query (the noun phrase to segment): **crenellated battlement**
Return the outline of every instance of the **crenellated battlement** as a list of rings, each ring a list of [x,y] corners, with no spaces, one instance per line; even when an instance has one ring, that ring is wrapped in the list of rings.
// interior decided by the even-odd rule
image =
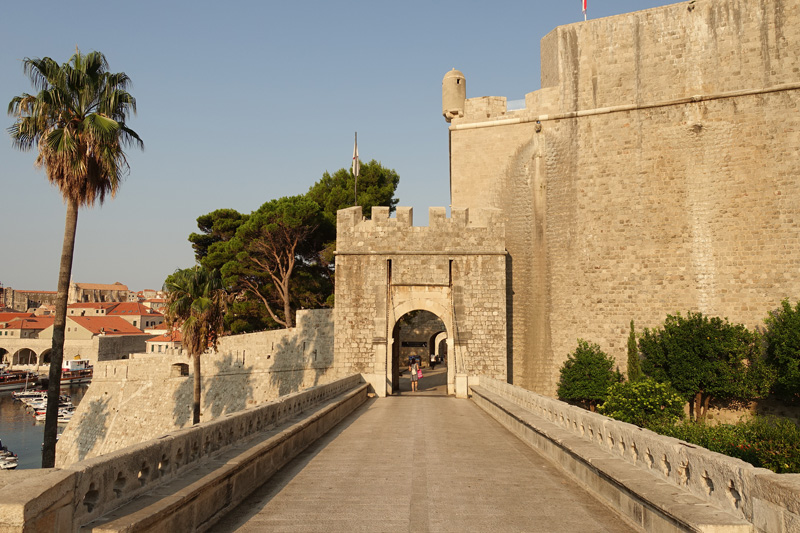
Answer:
[[[501,212],[495,209],[483,208],[452,208],[451,216],[447,218],[446,207],[429,207],[429,226],[413,226],[413,207],[396,207],[396,217],[390,217],[390,207],[380,206],[373,207],[371,219],[365,219],[361,207],[357,206],[337,211],[337,254],[368,251],[388,254],[400,252],[504,253],[505,228]]]

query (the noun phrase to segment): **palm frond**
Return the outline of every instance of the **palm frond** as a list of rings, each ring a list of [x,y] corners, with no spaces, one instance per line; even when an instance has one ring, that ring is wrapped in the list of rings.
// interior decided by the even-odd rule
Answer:
[[[109,73],[107,60],[101,52],[81,53],[77,50],[68,62],[61,65],[49,58],[23,60],[23,70],[38,91],[35,96],[25,93],[11,99],[7,111],[17,119],[8,130],[14,146],[24,151],[38,146],[36,165],[44,167],[51,182],[59,188],[64,199],[90,206],[96,201],[103,202],[107,194],[115,195],[123,177],[129,169],[123,148],[131,145],[143,148],[142,139],[125,124],[126,117],[137,109],[135,100],[126,90],[131,81],[125,73]]]

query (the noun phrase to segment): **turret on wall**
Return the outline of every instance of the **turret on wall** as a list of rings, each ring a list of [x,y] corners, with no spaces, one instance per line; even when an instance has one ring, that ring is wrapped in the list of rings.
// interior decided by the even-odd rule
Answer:
[[[443,115],[448,123],[454,118],[464,116],[465,103],[466,99],[466,82],[463,73],[455,69],[453,69],[445,75],[442,82],[442,95]]]

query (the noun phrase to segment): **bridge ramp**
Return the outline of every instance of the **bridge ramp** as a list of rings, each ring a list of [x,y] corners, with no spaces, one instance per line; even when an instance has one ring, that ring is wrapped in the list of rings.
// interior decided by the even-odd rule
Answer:
[[[218,532],[303,531],[423,531],[627,532],[637,530],[566,476],[561,471],[468,400],[408,393],[399,396],[370,400],[278,473],[210,530]]]

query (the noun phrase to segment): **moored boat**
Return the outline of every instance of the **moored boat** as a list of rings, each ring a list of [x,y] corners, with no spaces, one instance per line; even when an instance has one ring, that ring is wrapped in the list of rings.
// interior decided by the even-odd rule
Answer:
[[[16,458],[11,459],[9,458],[0,458],[0,470],[9,470],[17,468],[18,462]]]
[[[42,389],[36,390],[24,390],[11,393],[14,400],[23,401],[23,402],[28,399],[36,399],[45,397],[46,399],[47,391]]]
[[[38,376],[36,373],[28,371],[22,371],[6,370],[0,373],[0,391],[5,391],[25,389],[29,386],[34,385],[38,382]]]
[[[65,360],[62,367],[61,382],[61,386],[82,383],[87,383],[92,380],[93,372],[93,368],[90,364],[90,361],[85,359],[75,359],[73,360]]]

